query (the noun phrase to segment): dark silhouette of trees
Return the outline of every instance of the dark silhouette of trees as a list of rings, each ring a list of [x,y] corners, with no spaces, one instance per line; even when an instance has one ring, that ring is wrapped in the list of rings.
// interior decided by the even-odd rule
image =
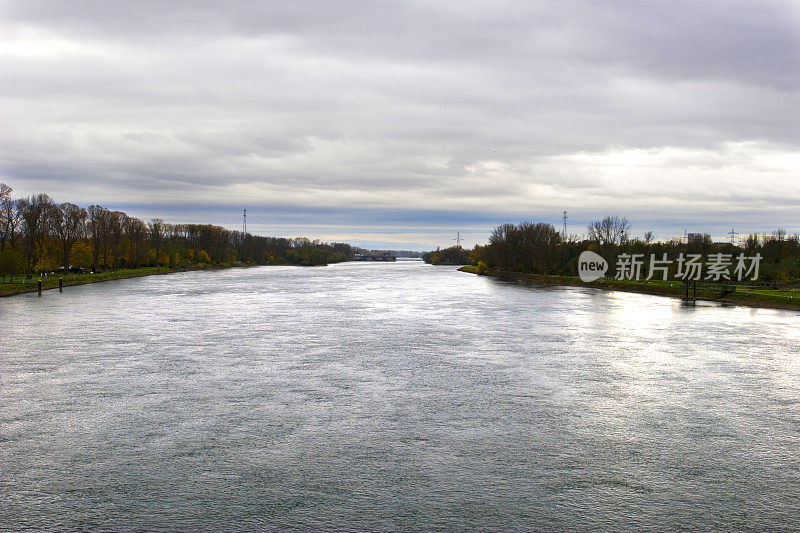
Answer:
[[[525,222],[518,224],[503,224],[497,227],[490,236],[489,245],[474,249],[471,258],[474,264],[481,260],[492,267],[513,271],[536,273],[554,273],[559,272],[563,269],[562,236],[552,224]]]
[[[472,265],[484,264],[486,269],[494,269],[541,274],[577,274],[577,259],[582,251],[591,250],[602,255],[609,263],[609,276],[614,276],[617,259],[620,254],[639,254],[644,262],[642,272],[647,272],[652,255],[659,260],[666,254],[673,262],[682,254],[698,254],[705,258],[718,253],[729,254],[734,262],[739,253],[749,257],[761,254],[759,282],[775,282],[785,285],[800,286],[800,238],[797,234],[789,236],[783,228],[766,235],[750,234],[738,245],[727,242],[714,243],[708,235],[688,243],[678,238],[667,241],[655,241],[652,232],[646,232],[643,239],[630,238],[630,223],[624,218],[610,216],[594,222],[589,227],[588,238],[582,240],[576,236],[571,236],[565,241],[552,225],[524,222],[520,224],[503,224],[495,228],[490,237],[489,244],[475,247],[470,254],[470,261]],[[674,262],[671,267],[670,275],[674,276],[678,267]]]
[[[46,193],[21,199],[12,198],[12,187],[0,183],[0,271],[2,275],[53,271],[59,268],[77,268],[95,271],[128,267],[184,268],[194,265],[271,264],[317,265],[350,260],[354,254],[352,247],[345,243],[324,243],[303,238],[290,239],[246,234],[207,224],[169,224],[160,219],[153,219],[148,223],[119,211],[112,211],[96,204],[85,209],[70,203],[55,204]]]
[[[141,266],[143,264],[148,232],[148,227],[144,222],[136,218],[126,216],[122,226],[124,234],[128,244],[128,266],[133,267]]]
[[[52,227],[60,245],[62,257],[62,264],[66,270],[71,267],[70,258],[73,246],[81,236],[85,234],[85,223],[88,215],[85,209],[71,203],[64,203],[52,206],[50,218]]]
[[[4,250],[7,244],[13,249],[15,246],[18,229],[21,223],[21,218],[20,201],[12,199],[11,194],[14,190],[4,183],[0,183],[0,251]]]
[[[20,211],[23,224],[24,254],[26,261],[26,271],[31,272],[35,269],[40,258],[44,252],[45,239],[49,228],[48,224],[50,211],[53,205],[51,198],[47,194],[41,193],[21,200],[18,207]]]
[[[470,264],[470,251],[463,249],[460,245],[454,246],[439,250],[423,253],[423,260],[428,263],[436,265],[466,265]]]
[[[105,266],[105,251],[107,246],[108,236],[108,210],[98,205],[91,205],[88,209],[88,229],[93,245],[93,258],[92,271],[98,271],[100,267],[100,259],[103,258],[103,263]]]
[[[108,240],[111,256],[111,265],[114,269],[118,264],[118,259],[121,254],[121,249],[123,242],[124,233],[123,229],[127,216],[125,213],[118,211],[112,211],[108,213]]]
[[[155,266],[160,267],[160,253],[162,244],[165,234],[165,224],[163,220],[155,218],[157,219],[152,219],[148,225],[149,233],[151,244],[155,250]]]
[[[4,282],[7,275],[11,275],[13,280],[13,274],[20,271],[24,268],[24,260],[21,253],[15,249],[15,244],[17,233],[17,229],[20,223],[21,213],[18,208],[19,202],[11,198],[13,189],[5,183],[0,183],[0,273]]]

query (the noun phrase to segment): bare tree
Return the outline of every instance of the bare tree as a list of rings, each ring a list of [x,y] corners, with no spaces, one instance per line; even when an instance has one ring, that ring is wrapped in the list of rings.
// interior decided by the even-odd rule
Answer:
[[[148,227],[144,222],[136,218],[130,217],[126,217],[123,223],[122,227],[130,245],[128,261],[129,265],[133,265],[137,266],[141,264],[142,254],[145,248],[145,243],[148,232]]]
[[[588,226],[589,238],[602,245],[622,244],[629,239],[630,224],[626,218],[621,218],[617,216],[607,216],[600,220],[594,221]]]
[[[21,212],[19,208],[19,200],[15,200],[11,198],[12,188],[4,183],[0,183],[0,251],[2,251],[8,243],[13,248],[15,245],[18,229],[21,223]]]
[[[149,232],[152,244],[155,249],[156,266],[159,267],[159,261],[160,251],[165,232],[165,222],[161,219],[152,219],[148,225]]]
[[[653,242],[654,238],[654,233],[651,231],[647,231],[644,235],[644,244],[649,245]]]
[[[66,270],[70,267],[70,256],[73,245],[80,237],[84,232],[84,226],[87,216],[87,211],[72,203],[62,203],[57,206],[53,206],[51,210],[51,224],[61,246],[63,265]]]
[[[118,211],[108,212],[108,231],[109,245],[112,256],[112,269],[116,269],[118,256],[123,238],[123,226],[127,215],[123,212]]]
[[[616,256],[616,245],[621,245],[626,243],[629,239],[630,224],[626,218],[615,216],[607,216],[602,219],[594,221],[588,226],[589,238],[597,243],[602,249],[603,255],[610,265],[610,274],[614,274],[615,270]]]
[[[19,207],[24,227],[25,246],[24,251],[27,263],[27,272],[32,272],[37,263],[43,248],[44,242],[44,238],[47,234],[48,230],[48,215],[53,204],[51,199],[47,194],[41,193],[20,201]]]
[[[93,271],[98,272],[101,256],[103,259],[104,266],[106,262],[105,258],[108,239],[108,225],[109,211],[101,206],[97,205],[91,205],[88,209],[88,215],[89,219],[88,226],[88,231],[91,237],[93,245]]]

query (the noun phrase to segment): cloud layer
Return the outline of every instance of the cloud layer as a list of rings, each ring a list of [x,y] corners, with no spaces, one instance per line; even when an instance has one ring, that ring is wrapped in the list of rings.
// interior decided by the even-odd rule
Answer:
[[[0,177],[22,194],[45,190],[58,198],[83,203],[194,206],[290,208],[319,218],[320,208],[449,213],[454,228],[471,213],[493,217],[554,219],[565,209],[586,218],[605,212],[662,220],[663,232],[689,219],[706,226],[746,223],[785,225],[800,206],[800,11],[796,2],[589,2],[225,2],[9,2],[0,4]]]

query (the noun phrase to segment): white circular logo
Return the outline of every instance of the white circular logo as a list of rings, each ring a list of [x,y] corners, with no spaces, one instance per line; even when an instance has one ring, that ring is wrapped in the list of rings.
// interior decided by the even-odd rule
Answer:
[[[578,262],[578,271],[580,279],[584,282],[591,282],[604,277],[604,276],[608,269],[608,263],[603,257],[591,251],[586,250],[580,254]]]

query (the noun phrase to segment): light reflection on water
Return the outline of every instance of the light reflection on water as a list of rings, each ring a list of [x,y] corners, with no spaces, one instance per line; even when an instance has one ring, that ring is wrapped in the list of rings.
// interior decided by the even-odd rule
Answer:
[[[0,502],[0,528],[81,529],[596,529],[800,529],[800,365],[797,360],[800,319],[797,313],[708,306],[684,307],[669,298],[568,288],[530,288],[416,263],[376,264],[351,263],[323,268],[270,267],[149,277],[0,300]]]

